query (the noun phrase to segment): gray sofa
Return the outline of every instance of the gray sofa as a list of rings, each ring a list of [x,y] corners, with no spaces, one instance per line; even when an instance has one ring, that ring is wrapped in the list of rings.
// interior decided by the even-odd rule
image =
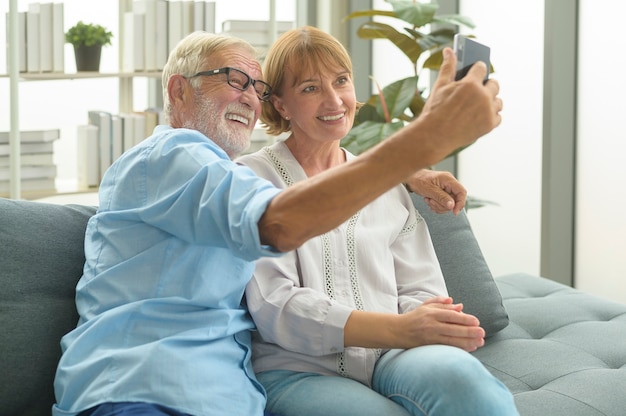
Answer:
[[[475,353],[485,366],[511,389],[521,414],[525,416],[626,415],[626,306],[595,297],[540,277],[521,274],[492,278],[464,213],[458,216],[432,214],[416,196],[414,202],[428,223],[449,291],[456,301],[463,302],[467,311],[478,316],[489,335],[485,346]],[[60,352],[59,339],[76,324],[77,316],[74,306],[74,289],[82,271],[84,230],[88,219],[95,211],[94,207],[74,205],[57,205],[0,198],[0,337],[0,416],[32,416],[48,415],[54,399],[53,378]]]

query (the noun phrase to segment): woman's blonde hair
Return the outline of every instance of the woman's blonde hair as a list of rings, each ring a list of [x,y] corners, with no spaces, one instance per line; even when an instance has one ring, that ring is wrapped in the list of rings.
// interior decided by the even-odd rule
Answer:
[[[329,68],[338,66],[349,72],[350,78],[353,77],[352,63],[348,53],[342,44],[331,35],[317,28],[309,26],[290,30],[280,36],[270,49],[264,61],[263,72],[265,81],[272,86],[272,95],[281,96],[284,90],[285,75],[287,68],[296,75],[295,85],[301,81],[300,77],[305,77],[315,73],[322,73]],[[290,123],[282,118],[271,102],[263,102],[260,120],[270,135],[278,135],[284,132],[290,131]]]

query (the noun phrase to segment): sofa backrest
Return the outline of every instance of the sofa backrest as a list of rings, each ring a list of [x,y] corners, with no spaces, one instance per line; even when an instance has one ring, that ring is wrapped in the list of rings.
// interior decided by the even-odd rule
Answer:
[[[39,416],[49,414],[54,401],[53,380],[60,353],[60,338],[77,324],[77,316],[74,301],[76,284],[82,274],[84,259],[83,243],[86,224],[89,217],[95,213],[95,207],[70,205],[64,206],[44,203],[0,198],[0,299],[0,400],[0,415]]]
[[[503,305],[502,297],[473,232],[465,210],[455,216],[451,213],[439,214],[432,212],[428,207],[421,196],[414,194],[410,194],[415,206],[427,223],[435,251],[439,261],[449,294],[456,303],[464,303],[463,311],[478,318],[488,337],[493,335],[507,326],[509,322],[508,315]]]

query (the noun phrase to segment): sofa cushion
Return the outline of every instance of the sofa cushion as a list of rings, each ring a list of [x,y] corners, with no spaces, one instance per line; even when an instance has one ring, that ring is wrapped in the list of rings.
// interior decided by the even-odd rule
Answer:
[[[450,295],[456,303],[464,303],[464,312],[477,316],[488,337],[506,327],[509,323],[507,312],[504,308],[501,295],[473,233],[465,211],[455,216],[451,213],[439,214],[432,212],[421,196],[411,194],[414,204],[427,223],[433,243],[444,277]]]
[[[86,223],[89,217],[95,213],[95,207],[67,206],[0,198],[0,288],[0,331],[2,338],[0,358],[1,377],[0,388],[0,414],[21,416],[50,414],[51,407],[54,402],[53,379],[57,363],[61,353],[59,342],[62,336],[75,327],[78,318],[74,304],[76,284],[81,275],[84,262],[83,242]]]
[[[626,304],[609,301],[544,278],[521,273],[498,277],[496,281],[501,291],[511,322],[509,326],[487,340],[485,346],[472,353],[497,377],[506,384],[513,394],[521,416],[547,415],[554,416],[600,415],[624,416],[626,407],[626,353]]]

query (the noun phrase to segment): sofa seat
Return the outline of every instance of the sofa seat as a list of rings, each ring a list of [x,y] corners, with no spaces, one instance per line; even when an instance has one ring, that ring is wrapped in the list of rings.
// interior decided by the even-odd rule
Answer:
[[[492,373],[505,383],[515,396],[515,401],[522,415],[552,416],[593,415],[626,415],[626,305],[594,296],[547,279],[526,274],[512,274],[496,278],[509,318],[509,326],[487,339],[486,345],[474,353]]]

